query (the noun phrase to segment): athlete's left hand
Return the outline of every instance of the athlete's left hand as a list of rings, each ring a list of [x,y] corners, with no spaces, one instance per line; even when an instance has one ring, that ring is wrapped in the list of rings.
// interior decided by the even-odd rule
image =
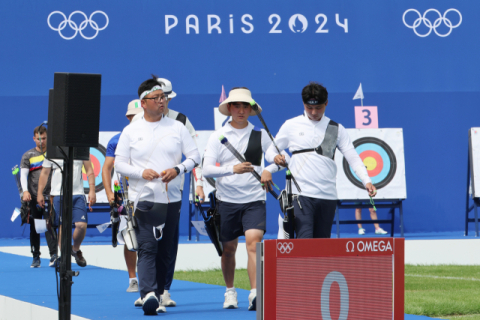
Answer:
[[[375,197],[375,196],[377,193],[375,186],[374,187],[372,183],[367,183],[366,188],[368,192],[370,197]]]
[[[161,172],[160,175],[161,180],[162,178],[162,182],[167,183],[171,181],[172,180],[177,177],[177,173],[175,169],[171,168]]]
[[[94,211],[93,210],[91,206],[95,204],[96,202],[96,194],[94,189],[93,190],[93,187],[89,193],[88,197],[89,207],[90,212]]]
[[[273,190],[273,186],[272,175],[268,170],[264,170],[262,173],[261,178],[262,188],[268,192],[269,190]]]

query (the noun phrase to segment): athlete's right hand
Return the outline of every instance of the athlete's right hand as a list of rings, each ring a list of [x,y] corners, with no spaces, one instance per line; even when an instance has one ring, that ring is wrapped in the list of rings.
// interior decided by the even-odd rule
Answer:
[[[37,202],[40,207],[44,208],[45,203],[44,196],[41,194],[40,193],[37,197]]]
[[[246,162],[235,165],[233,168],[233,172],[236,174],[242,174],[244,173],[251,172],[255,169],[254,168],[250,162]]]
[[[275,164],[277,164],[279,166],[286,167],[286,163],[285,156],[283,155],[279,155],[275,156],[274,160]]]
[[[160,174],[159,174],[155,171],[152,169],[145,169],[142,174],[142,177],[147,180],[150,181],[151,181],[160,177]]]
[[[114,193],[108,190],[106,190],[108,202],[110,203],[114,203],[115,200]]]
[[[23,194],[23,198],[22,200],[27,202],[31,201],[31,194],[27,191],[26,190]]]

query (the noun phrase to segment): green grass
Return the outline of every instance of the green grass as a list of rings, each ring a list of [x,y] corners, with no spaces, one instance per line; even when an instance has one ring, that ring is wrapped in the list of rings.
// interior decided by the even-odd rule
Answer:
[[[174,279],[200,283],[211,284],[216,285],[225,286],[225,284],[222,273],[220,269],[213,269],[206,271],[180,271],[174,273]],[[234,286],[237,288],[249,290],[251,289],[247,271],[246,269],[236,269],[235,274]]]
[[[472,266],[449,266],[445,265],[437,266],[423,266],[405,265],[405,312],[411,314],[423,315],[434,317],[453,319],[480,319],[480,267]],[[468,315],[470,317],[455,317]]]
[[[405,313],[445,319],[460,320],[480,320],[480,266],[452,266],[448,265],[432,266],[405,265]],[[174,279],[225,286],[221,270],[200,271],[176,272]],[[235,271],[235,287],[247,290],[251,289],[246,268]]]

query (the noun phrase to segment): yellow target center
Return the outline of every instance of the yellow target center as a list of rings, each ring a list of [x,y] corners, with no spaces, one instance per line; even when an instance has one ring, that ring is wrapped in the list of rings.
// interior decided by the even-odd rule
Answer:
[[[377,161],[372,157],[366,157],[363,161],[364,165],[367,167],[367,171],[369,171],[375,169],[377,165]]]
[[[86,171],[84,166],[82,166],[82,173],[85,174],[86,174]],[[91,165],[94,170],[94,168],[93,161],[92,163],[91,161]]]

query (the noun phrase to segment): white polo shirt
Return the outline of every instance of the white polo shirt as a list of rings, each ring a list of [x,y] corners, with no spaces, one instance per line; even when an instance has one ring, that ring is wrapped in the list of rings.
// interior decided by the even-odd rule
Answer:
[[[51,184],[51,190],[50,195],[54,196],[58,196],[61,194],[62,176],[61,170],[63,170],[64,164],[63,160],[59,159],[53,159],[60,167],[60,168],[53,162],[45,158],[43,163],[43,167],[48,167],[53,169]],[[82,173],[83,161],[81,160],[74,160],[73,173],[73,188],[72,195],[84,195],[85,193],[83,183],[83,177]]]
[[[220,142],[219,137],[223,135],[238,152],[243,155],[247,149],[251,131],[255,127],[249,122],[246,128],[240,129],[233,128],[229,122],[223,127],[212,134],[209,139],[204,155],[203,173],[205,177],[216,177],[217,198],[222,201],[234,203],[247,203],[266,199],[266,192],[262,189],[261,184],[251,173],[237,174],[233,174],[233,166],[241,162]],[[262,152],[265,152],[272,143],[265,130],[261,129],[261,138]],[[278,171],[279,169],[274,163],[265,169],[273,173]],[[263,165],[259,166],[254,166],[256,172],[261,176],[263,171]],[[216,166],[217,162],[221,166]]]
[[[292,183],[292,193],[314,198],[334,200],[337,200],[336,183],[337,168],[334,160],[312,151],[293,155],[288,163],[289,168],[300,187],[303,192],[299,193],[294,183]],[[275,138],[275,142],[280,150],[288,148],[290,152],[306,149],[315,148],[323,142],[326,130],[330,120],[327,116],[323,116],[320,121],[316,121],[310,120],[304,111],[304,114],[288,120],[283,124]],[[364,185],[370,182],[365,166],[355,150],[348,134],[343,126],[339,124],[338,129],[337,146],[353,169],[359,172],[358,176],[361,177]],[[274,158],[278,154],[272,143],[265,155],[266,160],[270,162],[274,162]]]
[[[183,124],[178,121],[165,117],[156,122],[148,122],[143,117],[137,121],[125,127],[119,139],[115,154],[116,158],[115,167],[117,172],[129,178],[129,197],[132,202],[137,198],[137,194],[141,192],[139,200],[163,203],[181,201],[180,183],[183,173],[183,165],[179,166],[181,172],[177,177],[168,183],[168,198],[166,191],[166,186],[159,178],[149,182],[141,177],[144,169],[152,169],[158,173],[179,165],[183,154],[188,158],[184,161],[191,170],[195,163],[200,163],[200,157],[196,146],[188,131]]]

